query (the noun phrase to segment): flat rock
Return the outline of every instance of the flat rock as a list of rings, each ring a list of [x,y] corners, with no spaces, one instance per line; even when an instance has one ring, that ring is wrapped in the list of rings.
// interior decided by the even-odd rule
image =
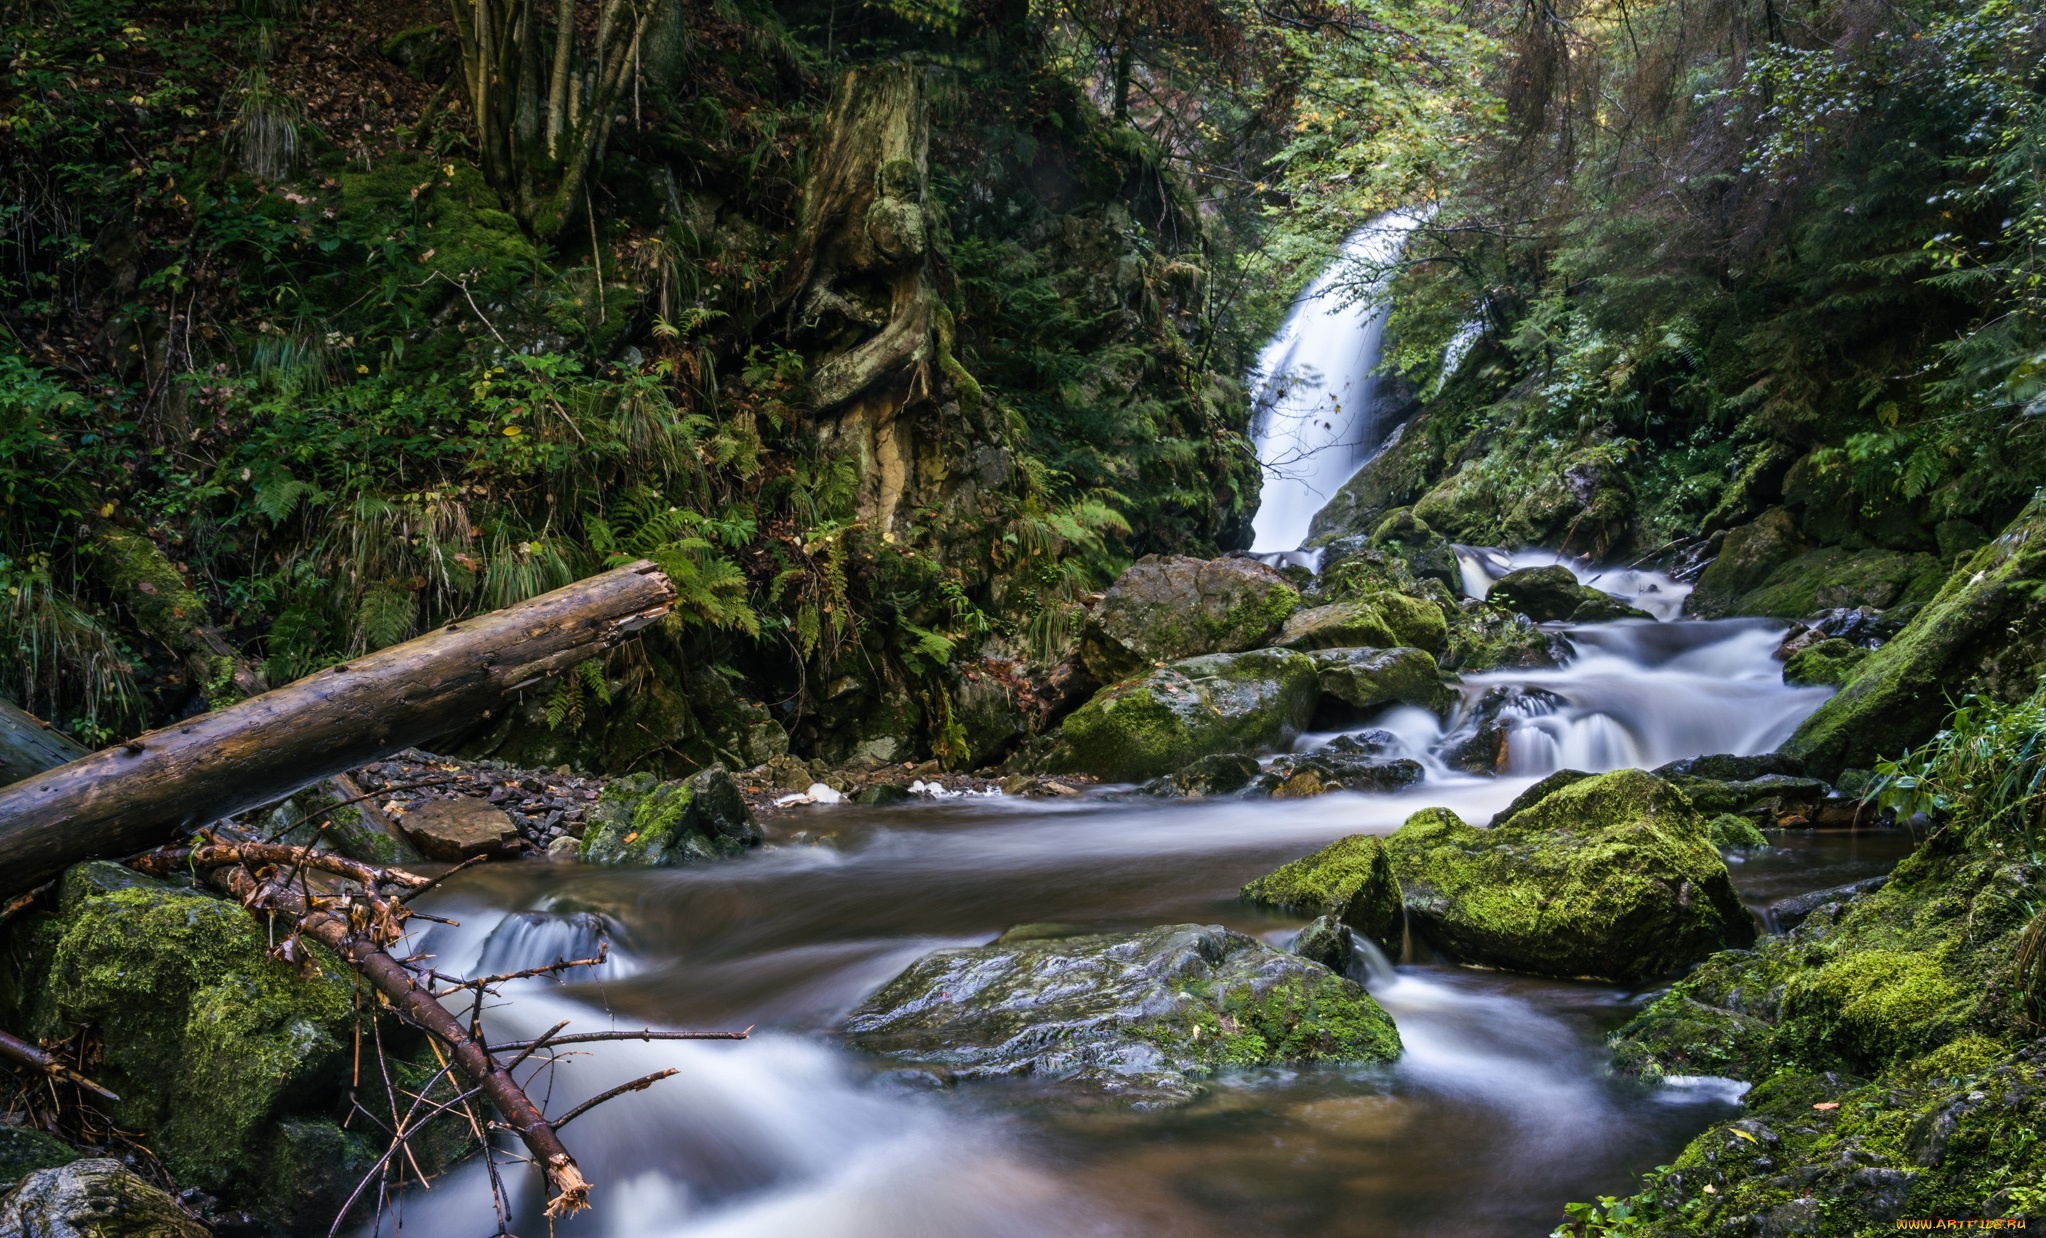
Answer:
[[[189,1216],[170,1195],[149,1184],[118,1161],[110,1158],[92,1158],[30,1173],[0,1204],[0,1234],[25,1238],[207,1238],[208,1231]]]
[[[990,946],[938,950],[915,963],[852,1013],[843,1030],[855,1047],[960,1079],[1026,1078],[1055,1084],[1081,1099],[1108,1099],[1141,1107],[1180,1104],[1198,1094],[1200,1081],[1225,1068],[1292,1063],[1388,1061],[1402,1051],[1392,1020],[1361,987],[1313,962],[1272,949],[1251,937],[1212,925],[1176,925],[1141,931],[999,942]]]
[[[423,800],[412,805],[400,818],[400,826],[422,854],[433,861],[455,862],[496,852],[518,839],[516,826],[505,812],[480,798],[464,796],[449,800]]]

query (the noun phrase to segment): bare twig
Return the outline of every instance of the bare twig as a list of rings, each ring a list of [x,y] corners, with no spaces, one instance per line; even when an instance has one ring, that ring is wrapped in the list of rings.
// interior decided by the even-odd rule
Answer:
[[[120,1096],[64,1065],[53,1056],[40,1048],[4,1032],[0,1032],[0,1056],[53,1078],[77,1085],[109,1101],[119,1102]]]
[[[515,1041],[498,1044],[493,1051],[500,1052],[539,1048],[543,1043],[548,1047],[576,1044],[627,1041],[747,1040],[753,1027],[744,1030],[737,1032],[661,1032],[650,1030],[613,1031],[577,1034],[566,1036],[549,1036],[533,1041]]]
[[[445,997],[456,992],[473,989],[479,990],[510,981],[546,975],[571,968],[602,965],[608,956],[608,943],[599,942],[599,951],[595,957],[573,960],[557,960],[553,963],[523,970],[465,980],[428,969],[423,973],[431,980],[444,983],[448,986],[436,992],[435,997]]]
[[[401,904],[407,903],[444,883],[455,875],[487,860],[488,856],[477,856],[466,860],[428,880],[423,884],[398,897],[397,901]]]
[[[627,1093],[644,1090],[654,1083],[678,1073],[677,1068],[666,1068],[617,1086],[593,1097],[572,1109],[552,1123],[557,1131],[579,1116],[600,1104]]]

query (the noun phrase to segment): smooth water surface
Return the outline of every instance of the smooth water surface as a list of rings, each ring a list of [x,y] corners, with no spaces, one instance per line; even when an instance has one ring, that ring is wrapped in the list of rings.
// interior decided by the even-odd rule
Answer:
[[[1732,1112],[1739,1088],[1713,1079],[1649,1088],[1606,1078],[1602,1039],[1645,995],[1485,971],[1360,959],[1360,973],[1398,1022],[1407,1053],[1394,1067],[1256,1071],[1222,1078],[1196,1104],[1166,1112],[1073,1111],[1020,1081],[923,1090],[835,1044],[830,1029],[861,999],[931,947],[985,942],[1014,923],[1052,921],[1102,928],[1221,922],[1283,946],[1301,923],[1236,902],[1240,883],[1350,832],[1394,830],[1412,810],[1439,803],[1481,824],[1537,776],[1566,763],[1587,770],[1773,747],[1826,693],[1784,687],[1772,652],[1781,629],[1762,623],[1639,622],[1567,629],[1578,656],[1565,669],[1473,675],[1463,688],[1467,708],[1501,683],[1540,686],[1559,702],[1519,719],[1509,743],[1510,773],[1491,779],[1449,773],[1432,754],[1459,726],[1399,712],[1374,721],[1431,763],[1428,781],[1397,794],[1341,794],[1301,801],[995,800],[799,810],[770,823],[770,847],[738,863],[638,872],[539,864],[484,866],[438,900],[463,926],[433,929],[423,944],[443,971],[528,965],[585,950],[593,931],[609,932],[615,953],[598,983],[528,982],[486,1017],[493,1036],[531,1035],[566,1017],[578,1031],[608,1027],[757,1028],[749,1042],[602,1045],[560,1067],[549,1084],[551,1112],[662,1066],[681,1073],[578,1119],[566,1137],[596,1185],[592,1211],[559,1228],[566,1234],[861,1236],[1546,1234],[1566,1201],[1628,1190],[1634,1173],[1668,1160],[1693,1132]],[[1803,834],[1734,864],[1735,879],[1754,904],[1884,871],[1906,843],[1893,834]],[[455,1236],[492,1231],[488,1183],[479,1165],[402,1199],[404,1232]],[[535,1187],[526,1181],[516,1232],[543,1231]],[[836,848],[790,844],[797,830],[834,834]]]

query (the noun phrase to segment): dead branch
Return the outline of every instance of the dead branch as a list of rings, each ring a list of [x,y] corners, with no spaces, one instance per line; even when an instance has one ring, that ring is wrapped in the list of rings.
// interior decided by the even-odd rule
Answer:
[[[617,1086],[599,1094],[574,1107],[567,1113],[553,1122],[557,1131],[584,1113],[606,1101],[631,1092],[642,1091],[656,1082],[679,1073],[676,1068],[666,1068]]]
[[[543,1045],[550,1048],[562,1045],[625,1041],[745,1040],[750,1038],[751,1027],[739,1032],[659,1032],[648,1029],[628,1031],[611,1031],[547,1037],[531,1041],[515,1041],[498,1044],[493,1051],[500,1052],[537,1049]]]
[[[50,1077],[77,1085],[109,1101],[119,1102],[118,1095],[65,1066],[48,1052],[0,1030],[0,1056]]]
[[[430,969],[425,972],[429,980],[443,983],[448,986],[435,992],[437,998],[466,990],[482,990],[510,981],[549,975],[572,968],[598,966],[604,963],[608,955],[608,943],[600,941],[598,954],[594,957],[575,960],[557,960],[552,963],[518,971],[468,979],[452,977]]]

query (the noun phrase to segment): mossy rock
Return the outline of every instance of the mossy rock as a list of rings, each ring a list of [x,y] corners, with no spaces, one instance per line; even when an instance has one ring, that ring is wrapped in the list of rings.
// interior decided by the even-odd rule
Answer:
[[[1872,768],[1879,757],[1894,757],[1926,740],[1947,716],[1951,701],[1972,690],[2011,700],[2033,691],[2046,658],[2046,601],[2039,597],[2040,582],[2046,579],[2046,507],[2037,498],[1999,537],[1967,559],[1898,635],[1865,658],[1851,681],[1802,723],[1782,750],[1809,764],[1811,774],[1829,778],[1845,767]]]
[[[209,1230],[193,1220],[172,1196],[148,1183],[121,1162],[110,1158],[89,1158],[29,1173],[15,1190],[0,1201],[0,1234],[25,1238],[207,1238]]]
[[[21,1126],[0,1124],[0,1195],[12,1189],[20,1180],[34,1171],[58,1167],[79,1159],[81,1154],[63,1142],[39,1131]]]
[[[1748,779],[1671,778],[1667,780],[1683,792],[1700,814],[1711,816],[1723,814],[1738,815],[1766,827],[1794,824],[1796,819],[1810,820],[1818,811],[1830,788],[1821,780],[1778,774],[1770,774]]]
[[[1776,569],[1804,552],[1806,545],[1789,513],[1779,506],[1766,511],[1750,523],[1727,531],[1719,553],[1700,576],[1686,605],[1691,614],[1704,618],[1719,618],[1735,613],[1742,597],[1761,586]]]
[[[1200,798],[1236,793],[1249,785],[1262,773],[1258,759],[1243,753],[1221,753],[1204,757],[1173,773],[1147,783],[1142,789],[1145,794],[1161,798]]]
[[[1726,946],[1752,942],[1755,930],[1702,819],[1681,792],[1649,773],[1627,769],[1569,783],[1490,830],[1474,829],[1443,808],[1414,814],[1387,842],[1410,926],[1454,959],[1533,974],[1632,983],[1672,972]]]
[[[1392,1020],[1362,988],[1322,966],[1218,926],[1178,925],[1134,932],[1002,941],[988,946],[939,950],[919,960],[854,1011],[843,1029],[852,1045],[959,1079],[1028,1078],[1081,1093],[1146,1106],[1184,1102],[1198,1093],[1200,1081],[1223,1069],[1288,1064],[1384,1062],[1397,1058],[1402,1048]]]
[[[759,828],[734,777],[721,766],[715,765],[685,780],[662,782],[649,775],[633,775],[607,784],[589,818],[579,854],[586,863],[662,866],[735,857],[761,841]]]
[[[1453,591],[1462,589],[1461,569],[1451,542],[1415,515],[1410,507],[1390,512],[1371,534],[1371,545],[1397,555],[1405,562],[1410,573],[1418,579],[1434,579]]]
[[[1708,821],[1709,836],[1714,846],[1722,852],[1740,849],[1754,849],[1767,846],[1768,839],[1749,818],[1731,813],[1718,813]]]
[[[1104,689],[1062,723],[1063,765],[1108,781],[1139,781],[1169,773],[1213,753],[1270,751],[1307,725],[1319,694],[1319,677],[1313,661],[1303,654],[1279,650],[1256,650],[1188,659]]]
[[[1322,694],[1359,711],[1395,703],[1411,705],[1445,715],[1455,702],[1455,693],[1445,684],[1434,659],[1422,650],[1411,648],[1376,649],[1368,648],[1320,648],[1310,655],[1316,669]]]
[[[1138,560],[1116,581],[1090,615],[1082,635],[1081,656],[1088,670],[1102,683],[1115,683],[1158,664],[1206,654],[1238,652],[1263,644],[1295,610],[1300,594],[1280,573],[1251,559],[1204,560],[1181,556],[1146,556]]]
[[[1918,581],[1929,580],[1933,590],[1944,576],[1934,556],[1878,549],[1851,551],[1835,546],[1809,551],[1778,565],[1758,587],[1738,599],[1725,613],[1795,619],[1818,611],[1839,608],[1885,609],[1924,597],[1913,594]],[[1916,594],[1930,593],[1930,588],[1916,587]]]
[[[44,938],[51,953],[29,1025],[33,1035],[55,1038],[84,1023],[96,1027],[104,1049],[94,1077],[123,1097],[110,1111],[123,1128],[139,1131],[179,1182],[217,1193],[245,1191],[261,1174],[282,1117],[325,1104],[342,1084],[357,1001],[347,968],[315,944],[309,947],[322,973],[311,978],[270,957],[265,928],[234,902],[162,883],[114,882],[101,865],[74,867],[63,880],[58,932]]]
[[[1404,940],[1405,920],[1400,889],[1383,836],[1351,835],[1243,885],[1240,896],[1250,902],[1313,917],[1332,916],[1376,943],[1391,959],[1400,957]]]
[[[1568,619],[1581,602],[1580,585],[1574,573],[1560,565],[1518,569],[1500,578],[1485,595],[1487,601],[1521,613],[1538,622],[1547,622]]]
[[[1850,680],[1871,651],[1841,638],[1834,637],[1823,640],[1799,650],[1786,660],[1783,671],[1784,682],[1796,686],[1841,686]]]

